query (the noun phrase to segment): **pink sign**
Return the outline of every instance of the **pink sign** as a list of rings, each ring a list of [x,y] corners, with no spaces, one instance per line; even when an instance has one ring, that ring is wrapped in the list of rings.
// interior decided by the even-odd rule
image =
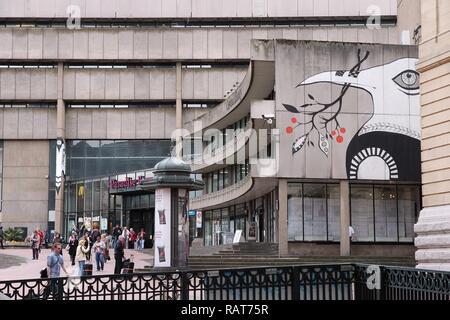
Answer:
[[[129,188],[134,187],[143,183],[144,178],[145,177],[141,176],[137,179],[127,178],[127,179],[123,181],[119,181],[115,179],[110,181],[110,188],[113,189]]]

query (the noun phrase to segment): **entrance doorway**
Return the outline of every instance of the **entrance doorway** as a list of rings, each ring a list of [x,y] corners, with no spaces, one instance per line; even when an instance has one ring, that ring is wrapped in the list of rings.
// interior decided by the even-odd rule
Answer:
[[[149,240],[154,238],[154,208],[148,208],[146,209],[137,209],[127,210],[126,217],[125,221],[127,222],[126,226],[133,229],[136,233],[139,233],[143,227],[146,234],[145,245],[146,249],[152,247],[152,241]]]

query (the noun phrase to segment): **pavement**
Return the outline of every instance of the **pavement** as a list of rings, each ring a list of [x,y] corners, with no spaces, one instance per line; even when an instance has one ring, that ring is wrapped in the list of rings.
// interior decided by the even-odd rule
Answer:
[[[42,249],[38,260],[32,260],[32,252],[31,248],[7,248],[5,249],[0,249],[0,281],[27,279],[35,279],[40,277],[40,270],[46,266],[46,262],[47,256],[51,253],[50,249]],[[125,249],[125,258],[129,258],[132,253],[134,257],[133,261],[135,265],[135,269],[140,269],[153,264],[153,249],[144,249],[143,251],[139,251],[130,249]],[[95,254],[91,258],[91,262],[93,265],[93,275],[104,275],[113,274],[115,261],[111,251],[111,260],[107,261],[103,271],[96,271]],[[63,249],[64,265],[70,276],[77,276],[77,265],[73,266],[71,264],[70,257],[67,250]],[[61,276],[66,276],[65,273],[61,269]]]

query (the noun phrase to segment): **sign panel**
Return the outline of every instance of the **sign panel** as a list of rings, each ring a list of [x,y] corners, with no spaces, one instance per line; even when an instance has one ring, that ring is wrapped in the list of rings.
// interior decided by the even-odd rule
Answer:
[[[171,232],[170,228],[171,224],[171,188],[163,188],[155,190],[155,225],[154,254],[154,267],[171,267]]]
[[[248,225],[248,235],[247,239],[250,240],[256,240],[256,236],[257,224],[256,222],[250,222]]]
[[[107,230],[107,218],[102,218],[101,221],[101,230]]]
[[[240,239],[242,235],[242,230],[236,230],[235,235],[233,241],[233,243],[239,243]]]
[[[196,228],[202,228],[202,211],[196,211]]]

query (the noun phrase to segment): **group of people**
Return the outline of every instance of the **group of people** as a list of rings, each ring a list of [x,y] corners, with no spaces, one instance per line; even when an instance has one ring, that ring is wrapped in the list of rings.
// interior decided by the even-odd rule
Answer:
[[[111,244],[111,236],[105,233],[102,234],[96,226],[92,231],[87,230],[83,227],[80,232],[74,228],[70,237],[66,248],[68,251],[71,258],[71,264],[73,265],[78,264],[79,272],[80,277],[87,274],[86,264],[91,261],[92,251],[95,257],[97,271],[103,271],[105,263],[110,260],[109,251]]]
[[[143,227],[139,233],[137,233],[131,228],[128,230],[127,226],[122,229],[119,225],[115,225],[117,226],[113,229],[113,243],[115,243],[119,238],[119,236],[123,236],[125,243],[125,247],[129,249],[142,250],[144,249],[145,245],[145,238],[146,234]]]
[[[32,234],[26,239],[31,243],[32,255],[32,259],[34,260],[38,260],[41,249],[44,246],[46,246],[47,240],[45,236],[45,233],[38,228],[38,229],[34,230]],[[62,239],[60,234],[56,231],[54,234],[53,240],[53,244],[58,243],[62,244]]]

